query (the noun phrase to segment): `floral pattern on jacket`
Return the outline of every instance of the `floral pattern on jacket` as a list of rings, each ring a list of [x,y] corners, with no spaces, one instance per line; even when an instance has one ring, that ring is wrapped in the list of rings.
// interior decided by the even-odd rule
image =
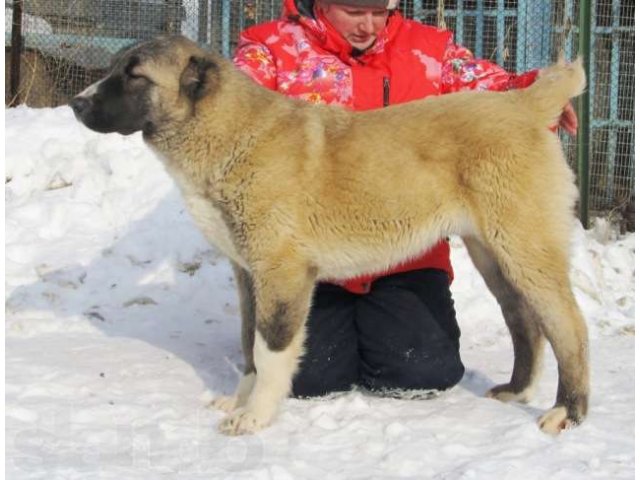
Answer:
[[[243,32],[234,59],[235,64],[259,84],[289,96],[318,103],[339,104],[358,109],[353,100],[359,96],[358,88],[357,72],[362,66],[386,72],[392,81],[399,75],[416,76],[414,83],[421,80],[432,88],[411,88],[419,94],[409,94],[394,104],[427,96],[467,90],[486,90],[499,91],[527,86],[535,79],[536,71],[520,75],[511,74],[489,61],[476,59],[468,49],[453,43],[452,33],[402,18],[398,11],[391,15],[388,26],[375,43],[365,54],[357,58],[352,57],[348,44],[328,25],[317,19],[294,15],[297,11],[293,0],[285,0],[285,11],[289,12],[283,19],[253,27]],[[402,62],[392,62],[385,50],[390,42]],[[393,63],[402,65],[398,68],[389,70]],[[400,46],[404,42],[409,48]]]

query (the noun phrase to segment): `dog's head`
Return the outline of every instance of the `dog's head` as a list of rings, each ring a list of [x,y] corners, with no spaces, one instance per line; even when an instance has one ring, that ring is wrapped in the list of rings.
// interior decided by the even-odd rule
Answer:
[[[218,57],[202,50],[194,43],[183,37],[175,36],[155,39],[135,45],[117,54],[112,62],[108,75],[92,85],[71,100],[70,105],[78,119],[90,129],[103,133],[117,132],[125,136],[141,130],[147,137],[161,131],[170,124],[182,121],[193,114],[196,103],[212,91],[215,87],[218,76]]]

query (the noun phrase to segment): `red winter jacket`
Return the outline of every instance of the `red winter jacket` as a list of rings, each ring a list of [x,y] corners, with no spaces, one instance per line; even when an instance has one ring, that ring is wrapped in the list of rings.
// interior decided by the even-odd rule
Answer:
[[[311,4],[303,4],[314,0],[284,0],[284,14],[282,19],[254,26],[242,32],[234,63],[261,85],[289,96],[313,102],[344,105],[355,110],[366,110],[411,101],[428,96],[465,90],[505,90],[527,86],[535,80],[537,72],[533,71],[520,76],[508,73],[490,62],[474,59],[470,51],[453,43],[452,33],[405,19],[397,10],[391,13],[386,27],[373,45],[363,53],[352,55],[352,47]],[[446,271],[452,281],[453,277],[448,241],[441,241],[422,255],[379,274],[363,276],[337,283],[353,293],[366,293],[375,279],[389,274],[427,268],[434,268]]]

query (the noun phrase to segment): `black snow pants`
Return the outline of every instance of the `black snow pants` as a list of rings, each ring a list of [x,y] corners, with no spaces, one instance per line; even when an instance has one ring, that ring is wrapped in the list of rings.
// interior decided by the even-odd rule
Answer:
[[[305,354],[293,382],[292,395],[298,397],[310,397],[348,390],[357,385],[373,391],[444,390],[458,383],[465,371],[459,355],[459,340],[460,334],[446,272],[434,269],[425,269],[395,274],[375,280],[369,293],[362,295],[354,294],[338,286],[326,283],[318,284],[308,322]]]

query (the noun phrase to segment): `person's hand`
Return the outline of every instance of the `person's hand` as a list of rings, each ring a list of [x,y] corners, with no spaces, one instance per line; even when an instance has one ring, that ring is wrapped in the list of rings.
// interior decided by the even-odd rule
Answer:
[[[564,130],[572,136],[576,137],[577,133],[578,122],[577,115],[571,103],[569,103],[564,107],[559,120],[559,127]]]

